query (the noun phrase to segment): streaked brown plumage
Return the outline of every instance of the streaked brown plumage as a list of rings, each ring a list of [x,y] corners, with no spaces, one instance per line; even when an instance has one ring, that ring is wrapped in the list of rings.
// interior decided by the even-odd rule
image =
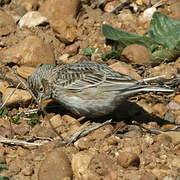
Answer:
[[[140,92],[155,92],[159,91],[168,92],[173,92],[174,90],[159,86],[146,84],[142,79],[142,81],[138,81],[128,76],[115,71],[108,67],[104,65],[99,64],[95,62],[85,61],[85,62],[70,64],[61,66],[45,65],[40,65],[37,69],[32,75],[28,77],[28,85],[40,102],[44,100],[52,98],[61,104],[75,114],[79,116],[94,117],[102,116],[110,113],[114,111],[117,106],[126,98]]]

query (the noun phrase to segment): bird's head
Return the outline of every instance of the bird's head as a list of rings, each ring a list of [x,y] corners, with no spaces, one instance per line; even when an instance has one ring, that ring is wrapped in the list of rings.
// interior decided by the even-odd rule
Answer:
[[[48,67],[47,65],[42,66],[42,65],[37,68],[37,69],[33,74],[28,77],[27,82],[28,87],[33,93],[37,99],[39,104],[43,101],[51,98],[51,81],[50,81],[52,76],[51,74],[51,70],[53,66]]]

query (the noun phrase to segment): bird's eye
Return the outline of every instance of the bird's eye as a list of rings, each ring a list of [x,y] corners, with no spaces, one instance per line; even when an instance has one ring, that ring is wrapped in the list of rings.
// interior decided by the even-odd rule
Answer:
[[[44,88],[42,87],[38,90],[41,92],[45,91],[44,90]]]

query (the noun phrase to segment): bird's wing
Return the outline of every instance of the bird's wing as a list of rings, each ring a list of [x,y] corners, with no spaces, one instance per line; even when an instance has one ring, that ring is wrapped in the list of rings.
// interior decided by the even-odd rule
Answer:
[[[56,87],[63,87],[67,89],[67,90],[80,91],[87,88],[92,87],[99,87],[104,89],[104,91],[109,90],[116,90],[124,88],[129,87],[135,84],[137,81],[128,76],[119,73],[106,66],[93,62],[89,62],[87,63],[77,63],[60,67],[57,68],[55,74],[57,74],[56,79]]]

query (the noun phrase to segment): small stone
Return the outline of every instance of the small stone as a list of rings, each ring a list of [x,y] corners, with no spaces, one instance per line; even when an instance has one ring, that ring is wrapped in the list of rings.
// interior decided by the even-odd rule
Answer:
[[[23,136],[28,135],[26,134],[30,131],[30,127],[27,125],[22,126],[24,125],[19,125],[13,128],[13,129],[15,133],[21,136]]]
[[[176,69],[179,70],[180,70],[180,56],[175,62],[174,64]]]
[[[90,139],[86,137],[83,137],[81,138],[74,143],[74,146],[79,149],[81,150],[85,150],[91,148],[89,147],[93,147],[93,143],[94,144]]]
[[[152,114],[153,111],[151,106],[147,103],[146,104],[146,100],[145,102],[143,99],[137,102],[137,104],[141,107],[147,112],[150,114]]]
[[[63,179],[68,177],[71,178],[72,178],[73,175],[71,167],[70,162],[67,156],[61,149],[57,148],[47,153],[45,158],[41,163],[38,174],[38,180],[57,180],[57,178]]]
[[[26,167],[21,171],[23,175],[27,176],[31,176],[32,175],[34,171],[32,167],[28,166],[29,167]]]
[[[174,18],[179,20],[180,16],[180,2],[176,2],[174,3],[170,6],[170,7],[172,14],[173,18]]]
[[[180,132],[176,132],[170,131],[171,132],[167,132],[163,133],[171,137],[172,138],[172,142],[175,146],[176,145],[180,144]]]
[[[120,138],[116,136],[112,136],[107,138],[106,137],[106,142],[110,145],[117,145],[120,139],[118,139]]]
[[[151,62],[152,58],[152,55],[150,50],[144,46],[136,44],[131,44],[133,45],[130,45],[125,48],[124,49],[121,55],[122,55],[122,58],[126,60],[124,61],[129,61],[135,63],[141,64],[146,63],[151,63],[152,61]]]
[[[180,103],[180,95],[176,95],[174,98],[174,101],[178,103]]]
[[[172,100],[168,105],[169,109],[172,110],[180,110],[180,103],[178,103]]]
[[[40,64],[46,64],[44,63],[51,64],[55,64],[55,61],[53,52],[48,44],[43,41],[43,40],[36,36],[28,36],[21,42],[15,46],[13,46],[5,50],[2,54],[1,61],[4,63],[9,63],[11,62],[16,63],[22,65],[34,66],[35,67]]]
[[[87,170],[90,162],[93,156],[93,154],[89,152],[84,151],[80,151],[82,152],[79,152],[75,154],[72,155],[72,160],[71,165],[72,163],[72,168],[73,172],[77,178],[82,178],[82,176]]]
[[[172,111],[169,111],[165,114],[164,119],[165,120],[166,120],[172,123],[174,123],[175,119],[174,114],[173,115]]]
[[[153,111],[154,114],[159,117],[162,117],[167,113],[168,109],[166,106],[166,105],[159,103],[156,104],[152,107]]]
[[[60,115],[58,114],[54,116],[53,116],[50,120],[54,128],[57,128],[62,125],[62,121],[61,123],[62,120]]]
[[[10,106],[25,105],[29,104],[32,98],[30,93],[28,91],[20,89],[11,88],[7,88],[4,93],[3,96],[2,100],[3,100],[4,103],[6,100],[8,101],[6,102],[6,106]],[[6,99],[13,93],[14,91],[14,93],[8,100]]]
[[[36,69],[37,68],[26,66],[22,66],[17,68],[17,73],[22,77],[25,79],[27,79],[29,75],[30,76]]]
[[[78,12],[78,9],[80,4],[80,0],[65,0],[67,1],[61,0],[48,0],[50,1],[46,1],[40,6],[39,13],[40,11],[42,15],[48,18],[51,22],[64,20],[67,22],[72,22],[72,21],[76,16]]]
[[[107,12],[111,12],[114,8],[115,10],[115,8],[118,4],[119,2],[114,0],[114,1],[107,2],[104,6],[104,11]]]
[[[158,180],[158,179],[154,174],[147,172],[148,173],[144,173],[141,177],[140,180]]]
[[[24,27],[28,27],[28,28],[37,26],[42,24],[47,23],[48,19],[46,17],[42,16],[40,12],[36,11],[31,11],[27,13],[22,17],[21,18],[18,24],[19,24],[20,28]]]
[[[22,7],[23,7],[27,10],[25,11],[30,11],[37,10],[39,6],[39,2],[36,0],[21,0],[21,2],[20,2]]]
[[[162,133],[162,134],[157,135],[154,137],[154,141],[158,142],[163,143],[163,144],[167,142],[167,143],[171,143],[172,142],[172,138],[166,134]]]
[[[15,22],[11,16],[4,11],[0,10],[0,36],[7,35],[15,31],[16,29],[16,27]]]
[[[57,38],[61,41],[67,44],[70,43],[72,43],[77,37],[77,31],[74,25],[69,24],[62,20],[57,20],[59,21],[55,21],[52,23],[52,27],[53,29],[56,33]]]
[[[140,159],[138,155],[137,157],[137,154],[128,152],[119,152],[118,157],[118,162],[122,167],[127,168],[127,167],[132,166],[139,167],[140,163]]]
[[[123,62],[118,62],[116,63],[115,63],[109,66],[110,67],[114,70],[121,73],[129,76],[133,78],[138,80],[142,79],[140,75],[136,73],[136,72],[132,67],[132,66],[127,64]]]
[[[176,75],[176,70],[173,66],[169,64],[164,64],[162,63],[158,66],[156,66],[150,69],[149,73],[151,74],[151,77],[155,77],[157,76],[164,75],[164,78],[168,78],[166,79],[171,78],[175,73]]]
[[[67,46],[66,45],[65,52],[65,53],[70,54],[77,54],[78,50],[80,46],[80,44],[78,43],[74,43],[74,44]]]

